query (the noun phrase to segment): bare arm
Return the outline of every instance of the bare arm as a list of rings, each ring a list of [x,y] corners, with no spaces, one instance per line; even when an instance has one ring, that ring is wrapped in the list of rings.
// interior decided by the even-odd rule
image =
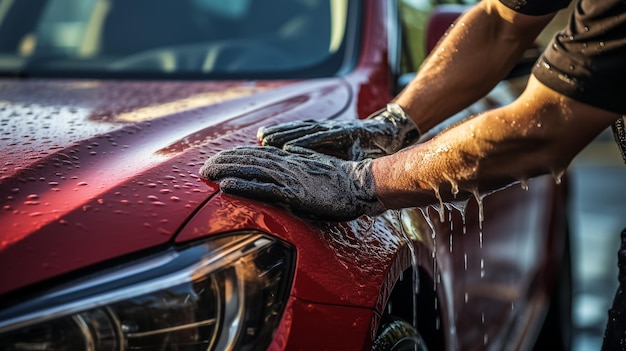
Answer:
[[[526,89],[518,99],[509,105],[483,113],[446,129],[430,140],[379,158],[367,158],[362,161],[346,161],[309,150],[302,145],[295,145],[293,154],[277,147],[247,147],[224,151],[208,159],[201,170],[202,177],[218,182],[223,191],[283,205],[295,211],[311,214],[318,218],[348,220],[363,214],[375,215],[388,208],[420,207],[491,191],[545,173],[559,173],[565,170],[575,155],[603,130],[620,116],[577,102],[550,89],[531,76]],[[516,14],[495,0],[484,0],[460,20],[427,61],[416,78],[396,100],[413,118],[423,132],[428,130],[485,94],[506,74],[552,16],[533,17]],[[241,171],[241,164],[246,164],[246,172]]]
[[[477,192],[484,193],[542,174],[563,172],[576,154],[620,116],[573,100],[550,89],[531,77],[524,93],[510,105],[481,114],[443,132],[429,141],[373,161],[372,169],[377,195],[388,208],[398,208],[430,205],[438,201],[435,195],[440,194],[444,201],[455,199],[454,193],[459,189],[458,198]]]
[[[496,0],[483,0],[456,21],[454,26],[433,51],[422,66],[414,80],[394,99],[414,120],[422,132],[426,131],[458,112],[486,94],[512,69],[526,49],[530,47],[545,25],[553,18],[553,14],[544,16],[529,16],[519,14],[506,7]]]

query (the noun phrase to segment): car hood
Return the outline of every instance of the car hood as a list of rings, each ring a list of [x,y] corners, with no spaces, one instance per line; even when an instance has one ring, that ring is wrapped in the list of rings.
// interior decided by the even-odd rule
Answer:
[[[198,178],[198,169],[207,157],[220,150],[244,144],[255,144],[258,126],[296,119],[331,118],[345,112],[350,100],[350,89],[342,79],[325,79],[312,81],[236,82],[144,82],[33,80],[16,80],[0,82],[0,143],[2,152],[0,164],[0,265],[0,294],[8,292],[108,260],[170,243],[180,228],[217,190],[216,186]]]

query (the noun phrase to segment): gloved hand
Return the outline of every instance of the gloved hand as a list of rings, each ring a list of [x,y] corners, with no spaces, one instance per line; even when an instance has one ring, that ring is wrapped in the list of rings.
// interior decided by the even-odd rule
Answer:
[[[420,132],[415,124],[396,103],[388,103],[386,108],[375,113],[366,119],[362,120],[338,121],[305,121],[289,122],[275,126],[263,127],[258,130],[257,137],[262,144],[278,147],[289,151],[295,146],[309,149],[339,157],[345,160],[362,160],[368,158],[374,158],[394,153],[399,150],[416,142],[420,136]]]
[[[377,216],[386,209],[376,196],[371,171],[371,159],[360,161],[347,161],[305,149],[295,149],[293,153],[276,148],[258,146],[260,147],[241,147],[221,152],[209,158],[200,170],[201,176],[217,183],[225,193],[246,197],[283,206],[302,216],[331,221],[343,221],[355,219],[364,214]]]

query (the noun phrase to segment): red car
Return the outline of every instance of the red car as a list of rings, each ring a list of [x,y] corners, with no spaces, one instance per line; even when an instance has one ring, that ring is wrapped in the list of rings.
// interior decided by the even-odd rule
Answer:
[[[420,37],[412,28],[425,29],[430,43],[457,13],[415,9],[415,1],[364,0],[230,0],[1,0],[0,5],[0,299],[0,349],[5,350],[435,350],[530,349],[535,345],[566,346],[569,305],[569,257],[565,211],[567,187],[560,177],[543,176],[457,207],[409,209],[342,223],[319,222],[297,217],[279,207],[222,194],[216,185],[198,178],[198,170],[208,156],[239,145],[255,145],[258,127],[294,120],[364,118],[386,104],[402,88],[402,74],[415,70],[420,60],[406,38]],[[494,92],[457,118],[512,100],[523,85],[524,77],[504,81]]]

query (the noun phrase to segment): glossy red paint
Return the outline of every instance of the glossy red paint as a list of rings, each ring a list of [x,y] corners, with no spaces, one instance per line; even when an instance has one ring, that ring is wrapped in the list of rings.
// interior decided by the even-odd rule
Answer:
[[[388,50],[387,35],[380,35],[387,32],[389,24],[387,24],[388,12],[388,5],[383,1],[367,0],[363,9],[362,38],[361,56],[357,68],[346,77],[355,94],[355,105],[358,117],[364,118],[384,106],[393,97],[390,90],[392,76],[388,67]]]
[[[371,348],[370,336],[376,327],[370,323],[372,319],[377,320],[371,310],[339,306],[316,304],[292,297],[285,312],[281,326],[277,331],[268,351],[291,350],[366,350]]]
[[[397,278],[398,272],[387,272],[404,241],[398,234],[402,229],[395,213],[375,218],[365,218],[345,223],[331,223],[306,220],[294,217],[288,213],[270,205],[251,203],[245,200],[220,194],[209,201],[180,232],[177,241],[183,242],[210,235],[246,229],[256,229],[273,234],[295,245],[298,252],[298,270],[294,281],[293,294],[302,299],[317,303],[366,307],[382,312],[380,285],[393,282],[385,282],[389,274]],[[409,258],[406,256],[402,265],[405,269],[409,264]]]
[[[26,139],[26,132],[13,133],[3,156],[1,212],[0,221],[3,228],[12,228],[0,234],[0,266],[5,267],[0,274],[0,293],[6,293],[99,262],[167,243],[190,215],[217,189],[200,181],[198,170],[206,156],[237,144],[254,144],[256,129],[271,118],[273,122],[307,118],[312,115],[335,116],[343,111],[351,94],[340,79],[305,83],[271,83],[245,88],[246,84],[212,83],[183,85],[178,83],[146,84],[101,82],[90,84],[75,82],[78,87],[72,89],[72,83],[47,81],[6,83],[3,96],[8,99],[26,89],[32,93],[5,107],[5,112],[17,116],[9,120],[18,129],[29,116],[43,128],[32,128],[30,137]],[[115,102],[116,92],[122,90],[133,99],[122,110],[132,108],[139,122],[128,121]],[[63,106],[57,112],[65,123],[46,122],[55,112],[50,112],[52,101],[81,101],[81,109]],[[198,106],[188,107],[189,97],[199,99]],[[177,91],[177,99],[170,100],[171,91]]]
[[[485,221],[479,222],[477,201],[471,199],[465,212],[443,210],[443,221],[432,207],[425,216],[419,209],[390,211],[377,218],[364,217],[347,223],[327,223],[298,218],[277,207],[222,194],[216,185],[199,179],[197,170],[208,156],[235,146],[256,144],[256,132],[259,126],[293,120],[336,118],[364,118],[392,98],[388,61],[386,0],[366,0],[360,36],[364,39],[357,67],[345,76],[307,81],[235,82],[124,82],[85,80],[31,80],[3,79],[0,83],[0,110],[2,117],[0,193],[0,237],[0,300],[9,301],[23,295],[164,247],[243,229],[257,229],[285,240],[297,248],[297,264],[290,300],[269,350],[369,350],[393,288],[406,270],[418,265],[435,284],[437,309],[448,349],[479,350],[488,346],[521,345],[532,339],[545,311],[549,283],[557,273],[550,270],[560,256],[564,186],[557,186],[550,176],[532,180],[526,192],[517,185],[484,198]],[[413,251],[406,244],[409,237],[413,244]]]
[[[548,237],[545,233],[559,233],[559,224],[552,221],[553,201],[562,202],[562,197],[545,201],[544,195],[553,191],[555,184],[551,176],[531,180],[528,191],[516,186],[486,197],[483,204],[486,219],[480,224],[477,203],[469,201],[464,219],[458,211],[444,211],[444,221],[440,221],[440,213],[431,208],[425,218],[420,210],[393,211],[375,219],[365,218],[346,223],[320,223],[298,219],[270,205],[251,203],[245,200],[222,195],[212,198],[183,229],[176,240],[187,241],[201,236],[245,229],[256,229],[274,234],[295,245],[298,252],[298,271],[294,281],[293,296],[315,305],[363,308],[381,315],[393,284],[404,270],[411,266],[411,254],[405,246],[406,240],[400,233],[407,230],[409,237],[417,237],[415,251],[416,262],[437,280],[440,310],[449,314],[442,315],[442,326],[459,349],[481,349],[484,343],[504,343],[503,337],[519,338],[520,342],[533,337],[525,328],[536,315],[526,315],[520,311],[541,311],[546,307],[547,283],[537,284],[557,272],[543,272],[546,267],[555,267],[561,237]],[[305,323],[294,323],[290,320],[283,320],[294,333],[308,333],[322,329],[314,317]],[[436,230],[435,241],[425,219],[431,222]],[[516,214],[504,217],[489,217],[502,212]],[[402,223],[412,223],[412,229],[402,228]],[[558,191],[554,196],[565,196]]]

